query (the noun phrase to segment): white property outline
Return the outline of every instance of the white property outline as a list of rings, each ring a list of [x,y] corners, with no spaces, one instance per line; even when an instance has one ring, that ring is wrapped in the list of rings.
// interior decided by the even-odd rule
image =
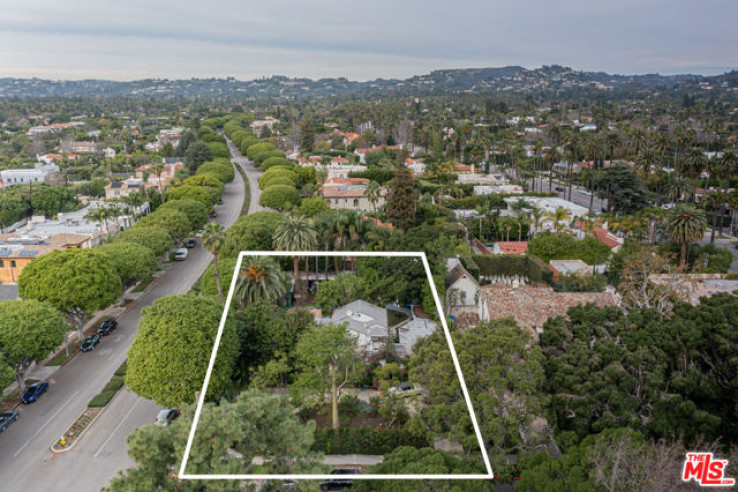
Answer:
[[[461,479],[468,480],[473,479],[486,480],[494,478],[486,448],[460,366],[443,310],[426,256],[424,252],[369,252],[357,251],[351,252],[337,251],[242,251],[239,255],[227,297],[224,311],[219,326],[200,397],[198,401],[192,425],[177,478],[184,480],[206,479],[229,480],[262,480],[266,479],[285,480],[323,480],[334,479],[337,475],[321,474],[274,474],[270,475],[248,474],[186,474],[185,469],[190,453],[209,382],[216,358],[218,349],[235,288],[243,258],[247,256],[269,256],[364,257],[397,257],[420,258],[424,266],[452,357],[482,455],[483,461],[488,474],[443,474],[421,475],[414,474],[358,475],[351,480],[386,480]]]

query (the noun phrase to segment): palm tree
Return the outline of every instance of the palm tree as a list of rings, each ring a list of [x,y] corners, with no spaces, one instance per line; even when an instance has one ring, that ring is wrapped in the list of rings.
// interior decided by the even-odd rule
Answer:
[[[545,216],[543,222],[551,222],[554,224],[555,232],[557,235],[559,232],[560,223],[570,221],[571,217],[568,212],[564,207],[559,207],[553,211],[548,211],[544,214]]]
[[[216,222],[210,222],[205,226],[202,241],[202,246],[210,252],[214,257],[215,276],[219,297],[222,304],[224,300],[222,289],[218,262],[218,256],[225,239],[225,230],[224,226]]]
[[[108,217],[105,207],[95,207],[88,211],[86,215],[84,219],[92,221],[97,222],[102,233],[104,231],[107,236],[107,227],[106,220]]]
[[[544,209],[537,204],[530,207],[530,214],[533,227],[533,236],[538,232],[539,225],[541,221],[544,216]]]
[[[701,149],[694,147],[688,150],[685,156],[684,168],[686,172],[692,179],[693,194],[691,202],[692,200],[693,204],[696,200],[697,179],[708,164],[708,160]]]
[[[678,203],[683,200],[687,196],[691,196],[694,190],[690,182],[683,177],[677,176],[670,179],[665,189],[666,194],[673,202]]]
[[[719,169],[723,179],[722,192],[727,195],[730,184],[730,178],[738,169],[738,154],[732,149],[724,151],[722,156],[720,159],[720,164]],[[723,227],[723,220],[724,210],[730,200],[726,200],[722,205],[720,211],[719,234],[722,235]]]
[[[317,249],[317,233],[311,222],[307,219],[297,216],[289,216],[283,223],[279,225],[275,231],[273,238],[273,244],[276,249],[280,251],[309,251]],[[296,255],[293,258],[294,287],[293,290],[295,297],[299,297],[299,265],[300,257]]]
[[[663,131],[655,134],[655,144],[660,150],[660,159],[657,159],[656,166],[657,164],[657,197],[656,206],[660,208],[661,202],[663,175],[663,168],[665,161],[665,153],[671,141],[668,133]]]
[[[703,237],[707,226],[707,221],[703,211],[692,205],[680,204],[673,209],[666,223],[666,230],[670,238],[681,243],[680,262],[680,266],[685,266],[687,257],[687,249],[690,243]]]
[[[125,197],[124,201],[131,209],[133,211],[134,219],[138,219],[138,214],[137,209],[143,204],[144,200],[140,192],[130,193],[127,197]]]
[[[249,257],[244,260],[235,288],[234,294],[242,306],[252,303],[263,301],[266,302],[275,302],[286,293],[285,280],[284,275],[279,266],[273,259],[266,257]]]
[[[522,226],[529,224],[529,220],[526,211],[522,210],[518,210],[515,216],[515,220],[517,224],[518,228],[518,242],[522,241]]]
[[[162,189],[161,176],[162,173],[166,167],[165,163],[163,161],[152,163],[152,168],[157,177],[157,185],[160,193],[162,197],[162,204],[165,200],[164,194]]]
[[[377,215],[376,204],[381,196],[382,190],[380,185],[375,181],[370,181],[365,190],[364,194],[373,206],[375,216]]]

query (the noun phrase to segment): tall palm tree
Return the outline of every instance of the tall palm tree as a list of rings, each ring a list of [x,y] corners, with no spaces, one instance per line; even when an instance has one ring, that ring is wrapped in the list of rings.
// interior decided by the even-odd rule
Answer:
[[[660,151],[660,159],[657,159],[656,166],[657,164],[657,195],[656,206],[660,207],[661,204],[663,177],[663,169],[665,161],[665,156],[666,150],[669,146],[671,141],[669,134],[664,131],[662,131],[655,134],[654,139],[655,145]]]
[[[539,225],[544,216],[544,209],[537,204],[535,204],[529,208],[530,212],[531,220],[533,227],[533,236],[538,232]]]
[[[166,168],[164,161],[161,161],[152,163],[152,168],[157,177],[157,183],[158,189],[162,197],[162,203],[164,203],[165,199],[162,187],[161,179],[161,175]]]
[[[286,293],[285,279],[284,275],[279,266],[273,259],[266,257],[251,257],[244,259],[236,285],[234,294],[242,306],[252,303],[263,301],[266,302],[275,302]]]
[[[375,181],[370,181],[365,190],[364,194],[371,203],[372,203],[374,211],[375,217],[377,213],[376,206],[377,202],[381,196],[382,190],[380,184]]]
[[[224,226],[216,222],[209,222],[204,229],[202,241],[202,246],[210,252],[214,257],[215,276],[219,297],[222,304],[224,300],[222,289],[218,261],[219,252],[223,245],[225,238],[225,230]]]
[[[738,153],[733,149],[724,150],[722,157],[720,159],[720,174],[722,175],[723,181],[722,190],[724,194],[727,194],[730,187],[730,177],[738,171]],[[721,207],[720,214],[721,219],[719,225],[719,234],[722,235],[723,225],[723,217],[725,208],[728,204],[728,200],[726,200]]]
[[[554,226],[556,235],[558,234],[560,225],[563,222],[567,222],[572,219],[567,210],[563,207],[559,207],[552,211],[548,211],[544,214],[545,216],[542,222],[552,222]]]
[[[685,266],[687,257],[687,249],[690,243],[702,238],[707,227],[707,221],[703,211],[692,205],[680,204],[675,207],[668,218],[666,224],[666,231],[670,238],[681,243],[680,262],[680,266]]]
[[[144,200],[140,192],[130,193],[127,197],[125,197],[124,201],[131,209],[133,211],[134,219],[138,219],[138,213],[137,211],[140,206],[143,205]]]
[[[275,231],[273,238],[273,246],[280,251],[309,251],[317,249],[317,233],[311,222],[305,218],[297,216],[289,216],[283,223],[279,225]],[[299,283],[299,265],[300,257],[296,255],[293,258],[294,287],[293,292],[297,298],[300,290]]]
[[[720,190],[711,190],[706,193],[704,197],[704,202],[702,205],[706,208],[708,204],[711,206],[712,212],[710,243],[714,243],[715,239],[718,220],[718,213],[722,211],[723,206],[728,200],[728,196]],[[722,221],[722,216],[719,220]]]
[[[701,149],[696,147],[692,147],[686,152],[684,160],[684,169],[687,175],[689,175],[692,180],[693,193],[692,200],[693,204],[696,200],[696,191],[698,178],[702,172],[708,165],[708,160]]]

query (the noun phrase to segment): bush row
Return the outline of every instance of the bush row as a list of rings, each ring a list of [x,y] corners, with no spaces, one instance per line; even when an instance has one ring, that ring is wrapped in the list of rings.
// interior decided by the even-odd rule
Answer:
[[[380,429],[376,430],[367,428],[340,428],[337,437],[333,429],[320,429],[315,432],[315,440],[312,447],[314,451],[326,454],[367,454],[384,455],[401,446],[408,446],[418,448],[430,447],[430,444],[426,438],[413,435],[406,430],[401,428]]]

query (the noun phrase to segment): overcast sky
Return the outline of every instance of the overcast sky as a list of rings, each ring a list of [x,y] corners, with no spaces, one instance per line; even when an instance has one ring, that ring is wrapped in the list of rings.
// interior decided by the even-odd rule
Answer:
[[[176,78],[233,76],[240,79],[277,75],[317,78],[344,76],[356,80],[411,76],[435,69],[519,65],[529,68],[554,63],[584,70],[599,70],[615,73],[693,73],[714,74],[738,67],[738,0],[250,0],[46,0],[20,1],[0,0],[0,77],[38,77],[56,79],[96,78],[130,80],[149,77]]]

